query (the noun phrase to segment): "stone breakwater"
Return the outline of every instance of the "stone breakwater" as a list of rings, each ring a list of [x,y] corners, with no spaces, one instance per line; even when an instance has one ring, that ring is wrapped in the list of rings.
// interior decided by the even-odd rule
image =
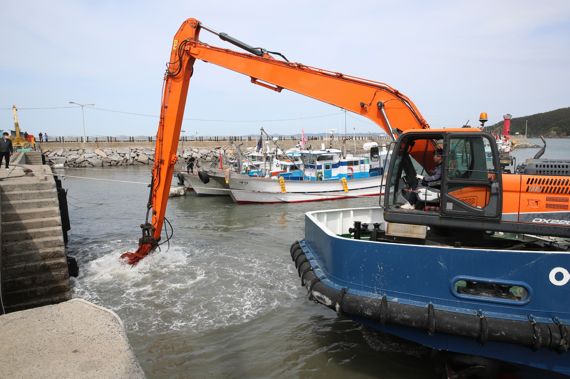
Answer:
[[[52,150],[43,149],[43,153],[46,159],[46,163],[59,167],[81,168],[96,167],[129,166],[138,165],[150,165],[154,164],[154,149],[145,147],[120,147],[116,148],[73,148],[69,149],[59,148]],[[206,149],[186,149],[178,153],[179,162],[191,156],[199,160],[210,161],[216,157],[217,153],[212,150]]]
[[[144,165],[152,165],[154,161],[154,143],[127,143],[123,142],[107,143],[50,143],[39,144],[42,152],[46,158],[47,163],[59,167],[81,168]],[[192,155],[198,161],[208,162],[217,161],[219,152],[223,151],[225,158],[231,161],[236,159],[235,147],[228,144],[222,145],[218,142],[205,141],[205,142],[180,143],[178,154],[179,162]],[[358,149],[357,154],[365,153],[361,144],[374,141],[382,145],[387,142],[383,139],[362,138],[358,143],[348,142],[345,147],[354,154],[354,149]],[[244,154],[255,149],[258,141],[248,141],[238,144]],[[331,146],[331,141],[316,140],[308,142],[317,149]],[[294,147],[297,141],[292,140],[279,141],[280,148],[287,149]],[[340,139],[332,141],[332,148],[342,149],[343,145]]]

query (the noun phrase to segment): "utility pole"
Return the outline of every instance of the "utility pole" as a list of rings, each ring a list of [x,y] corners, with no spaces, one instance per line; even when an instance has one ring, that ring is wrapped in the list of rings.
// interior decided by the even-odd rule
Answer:
[[[69,101],[69,104],[76,105],[80,107],[81,107],[82,115],[83,135],[83,143],[85,143],[87,142],[86,135],[85,120],[84,111],[84,107],[89,106],[93,106],[96,104],[83,104],[72,101]]]
[[[347,113],[346,109],[343,109],[344,113],[344,137],[346,140],[347,132]]]
[[[355,127],[353,127],[353,132],[354,148],[354,153],[356,156],[357,151],[356,153],[356,136]]]
[[[346,158],[346,150],[347,132],[347,111],[346,109],[342,109],[344,113],[344,134],[342,146],[342,154],[343,158]]]

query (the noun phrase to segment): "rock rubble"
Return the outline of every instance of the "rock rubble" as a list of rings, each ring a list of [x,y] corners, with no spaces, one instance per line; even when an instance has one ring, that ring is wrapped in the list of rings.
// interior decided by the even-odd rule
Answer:
[[[144,165],[152,165],[154,162],[154,149],[150,148],[136,147],[121,147],[119,148],[106,148],[66,149],[60,148],[53,150],[44,150],[43,153],[46,158],[46,163],[60,167],[81,168]],[[207,161],[211,161],[218,156],[215,150],[201,149],[186,149],[181,153],[178,154],[179,162],[193,155],[198,160]]]

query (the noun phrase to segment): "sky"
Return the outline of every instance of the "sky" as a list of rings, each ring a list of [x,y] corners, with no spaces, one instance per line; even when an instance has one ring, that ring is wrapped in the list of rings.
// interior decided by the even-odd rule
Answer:
[[[570,0],[389,1],[360,0],[354,3],[345,0],[311,1],[184,0],[142,1],[0,0],[0,34],[2,42],[0,65],[0,129],[13,128],[12,105],[16,104],[21,128],[32,133],[47,132],[51,136],[79,136],[83,134],[82,110],[69,101],[95,105],[85,107],[85,131],[88,136],[156,135],[164,72],[174,34],[186,18],[195,18],[214,30],[227,33],[251,45],[283,53],[290,61],[385,83],[408,95],[432,127],[457,127],[467,123],[477,126],[480,112],[488,112],[490,124],[500,121],[506,112],[518,117],[570,106]],[[248,77],[198,60],[191,80],[182,129],[186,136],[236,135],[257,134],[262,126],[271,134],[323,133],[332,129],[340,133],[367,133],[380,131],[376,125],[354,114],[346,114],[340,109],[288,91],[278,93],[251,84]],[[200,38],[208,44],[238,49],[203,31]]]

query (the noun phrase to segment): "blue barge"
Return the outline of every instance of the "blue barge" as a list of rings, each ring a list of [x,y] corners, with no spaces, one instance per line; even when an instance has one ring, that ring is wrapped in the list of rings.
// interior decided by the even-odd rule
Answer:
[[[570,376],[570,355],[568,351],[570,340],[570,254],[565,240],[546,237],[513,235],[506,233],[481,234],[469,247],[457,241],[466,240],[458,236],[437,236],[436,231],[424,226],[419,237],[413,227],[384,222],[382,207],[309,212],[305,219],[305,239],[291,246],[291,253],[303,285],[307,288],[310,298],[369,327],[434,349],[491,358]],[[398,233],[389,232],[392,226],[405,228]]]

